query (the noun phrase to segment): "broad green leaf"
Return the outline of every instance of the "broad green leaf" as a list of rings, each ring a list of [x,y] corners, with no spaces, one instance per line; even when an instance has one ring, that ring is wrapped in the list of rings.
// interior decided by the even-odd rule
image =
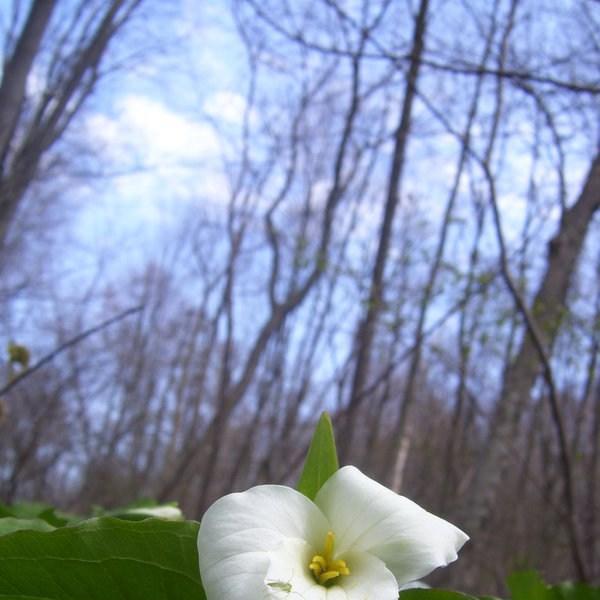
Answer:
[[[511,574],[507,579],[507,584],[511,593],[512,600],[550,600],[554,598],[549,589],[538,574],[534,571],[524,571]]]
[[[20,502],[10,505],[0,505],[0,516],[10,516],[20,518],[37,518],[41,514],[50,511],[54,511],[54,507],[50,505],[38,502]]]
[[[46,521],[42,519],[21,519],[13,517],[5,517],[0,519],[0,536],[15,532],[15,531],[24,530],[51,531],[56,529]]]
[[[0,518],[9,516],[21,519],[42,519],[54,527],[61,527],[70,523],[79,522],[82,518],[56,510],[53,506],[41,503],[33,502],[21,502],[11,505],[0,505]]]
[[[194,522],[174,522],[152,519],[134,522],[110,518],[99,518],[47,532],[31,531],[20,531],[0,537],[0,600],[205,600],[200,580],[196,544],[198,524]]]
[[[555,593],[554,597],[558,600],[600,600],[600,588],[597,587],[593,588],[587,585],[579,583],[563,583],[552,588]]]
[[[410,589],[401,592],[399,596],[399,600],[477,600],[475,597],[452,591],[433,589]]]
[[[339,465],[332,424],[328,413],[324,412],[321,416],[315,430],[297,487],[299,491],[313,501],[318,491],[328,478],[339,469]]]
[[[584,584],[567,582],[554,586],[547,585],[536,572],[531,571],[513,573],[508,577],[507,582],[512,595],[512,600],[600,600],[600,588],[588,586]]]

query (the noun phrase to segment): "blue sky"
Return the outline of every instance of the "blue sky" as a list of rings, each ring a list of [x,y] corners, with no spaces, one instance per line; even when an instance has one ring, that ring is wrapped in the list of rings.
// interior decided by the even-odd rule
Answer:
[[[245,57],[227,2],[216,0],[199,3],[193,0],[180,0],[178,7],[166,10],[167,16],[157,23],[155,14],[149,22],[158,45],[164,44],[159,55],[150,51],[141,63],[111,77],[82,113],[72,135],[85,137],[103,170],[109,173],[122,173],[80,191],[84,205],[75,228],[96,243],[120,231],[127,237],[140,234],[154,244],[153,237],[178,224],[182,215],[197,204],[219,210],[229,198],[228,182],[223,170],[223,161],[236,156],[244,109],[248,76]],[[405,186],[405,193],[418,195],[435,221],[436,211],[441,215],[444,194],[455,168],[457,142],[450,136],[440,132],[429,141],[413,142],[411,148],[413,158]],[[507,176],[500,181],[499,198],[509,240],[518,236],[524,205],[522,196],[530,153],[525,141],[521,152],[514,144],[507,160]],[[583,162],[569,165],[571,198],[584,176],[587,165]],[[377,226],[380,214],[378,208],[363,215],[365,231]],[[140,32],[134,29],[116,50],[125,54]],[[431,120],[423,106],[416,106],[415,119]],[[531,136],[531,125],[524,114],[521,126],[525,138]],[[426,155],[434,152],[436,164],[433,171]],[[257,121],[264,116],[255,114]]]
[[[173,243],[192,214],[222,223],[231,191],[226,169],[229,162],[239,157],[240,132],[246,104],[248,73],[244,49],[235,29],[228,1],[181,0],[168,6],[149,2],[147,12],[115,46],[107,64],[124,59],[127,68],[111,74],[83,109],[65,141],[65,148],[83,142],[90,153],[82,156],[82,164],[110,176],[87,181],[71,180],[62,201],[75,217],[60,231],[68,251],[58,253],[52,270],[73,299],[98,275],[98,257],[104,254],[105,268],[112,280],[152,259],[161,261],[167,246]],[[428,135],[416,135],[409,145],[409,163],[403,191],[427,218],[426,228],[434,241],[450,182],[455,174],[458,143],[438,126],[421,103],[415,107],[416,129]],[[504,153],[504,169],[498,185],[499,199],[508,243],[520,236],[529,166],[532,125],[525,110],[511,119],[514,134],[509,151]],[[381,196],[376,189],[369,201],[362,203],[356,241],[372,246],[382,207]],[[470,217],[471,203],[465,202],[457,211],[457,221],[448,245],[453,253],[464,256],[467,250],[462,238],[469,235],[470,225],[460,226],[460,216]],[[567,170],[570,200],[578,193],[588,162],[570,159]],[[554,227],[560,210],[551,195],[544,212],[534,217],[539,227]],[[537,179],[542,189],[554,190],[556,181],[546,162],[540,164]],[[316,197],[324,198],[329,184],[327,178],[314,183]],[[257,125],[270,117],[254,108],[249,120]],[[496,241],[490,233],[485,245],[495,261]],[[450,15],[437,12],[432,27],[444,27],[443,19]],[[35,72],[28,84],[33,95],[40,85]],[[341,346],[344,350],[352,328],[347,320]],[[132,48],[146,48],[141,58],[130,58]],[[433,321],[446,306],[442,304],[430,312]],[[476,125],[473,138],[486,136],[485,130]],[[434,76],[428,76],[423,85],[435,88]],[[388,166],[385,161],[380,168],[383,182]],[[581,133],[581,146],[585,148],[587,131]],[[392,146],[381,154],[386,162]],[[251,266],[260,276],[261,264]],[[248,328],[256,325],[255,319],[248,319]],[[402,210],[412,210],[405,199]],[[398,115],[390,114],[390,127]],[[467,183],[463,180],[461,191],[467,192]],[[272,81],[274,91],[282,83]],[[364,257],[356,252],[356,263]],[[441,29],[436,38],[444,40]]]

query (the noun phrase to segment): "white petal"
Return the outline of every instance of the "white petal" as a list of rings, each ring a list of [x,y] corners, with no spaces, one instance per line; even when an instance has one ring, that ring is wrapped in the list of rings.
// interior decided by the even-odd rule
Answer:
[[[315,552],[309,544],[300,539],[288,539],[270,553],[270,565],[266,576],[267,598],[277,600],[364,600],[369,597],[378,600],[398,600],[398,587],[394,576],[379,559],[366,553],[350,553],[345,557],[351,571],[350,575],[340,577],[330,588],[319,585],[308,568],[311,559]]]
[[[343,589],[348,600],[363,600],[371,598],[375,600],[398,600],[398,585],[394,575],[379,558],[368,553],[356,551],[343,555],[350,570],[350,575],[340,578],[340,585]]]
[[[422,581],[415,581],[403,585],[400,587],[400,591],[411,589],[431,589],[431,586]]]
[[[380,558],[395,576],[399,586],[421,578],[439,566],[444,566],[456,559],[458,551],[468,539],[467,535],[450,523],[433,515],[405,497],[400,496],[369,478],[353,467],[344,467],[335,473],[324,485],[318,493],[315,501],[331,523],[336,536],[336,556],[351,551],[367,552]]]
[[[302,494],[290,488],[282,486],[266,485],[252,488],[242,493],[230,494],[220,499],[209,508],[202,519],[198,537],[200,571],[208,600],[240,600],[250,598],[262,598],[265,586],[264,581],[270,561],[269,552],[279,545],[285,538],[299,538],[316,547],[322,542],[330,526],[318,508]]]

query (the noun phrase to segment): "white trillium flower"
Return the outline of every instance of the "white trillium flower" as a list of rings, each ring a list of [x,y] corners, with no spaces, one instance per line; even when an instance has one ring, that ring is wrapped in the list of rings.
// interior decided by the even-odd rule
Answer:
[[[410,500],[395,493],[369,478],[353,467],[344,467],[331,476],[318,492],[314,502],[292,488],[276,485],[263,485],[222,497],[208,509],[201,522],[198,538],[200,572],[208,600],[282,600],[290,596],[299,600],[397,600],[400,588],[455,560],[458,551],[468,539],[467,535],[450,523],[428,512]]]

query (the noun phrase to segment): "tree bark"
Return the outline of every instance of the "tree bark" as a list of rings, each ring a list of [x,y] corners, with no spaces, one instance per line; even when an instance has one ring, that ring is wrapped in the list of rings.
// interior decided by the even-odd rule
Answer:
[[[13,73],[6,83],[6,114],[2,115],[4,104],[0,95],[0,142],[6,137],[5,143],[0,145],[2,168],[0,172],[0,253],[5,242],[8,230],[28,188],[36,176],[42,156],[62,135],[96,85],[99,75],[98,70],[109,44],[119,29],[126,22],[142,0],[111,0],[90,38],[71,52],[76,58],[72,66],[63,64],[64,71],[54,89],[47,88],[35,108],[31,122],[27,124],[25,135],[15,143],[15,127],[25,92],[26,77],[39,49],[39,44],[50,15],[42,12],[42,6],[48,5],[47,11],[51,10],[53,3],[48,0],[34,1],[31,15],[15,51]]]
[[[0,172],[4,172],[5,166],[4,164],[21,109],[26,90],[26,82],[36,55],[56,4],[56,0],[40,0],[32,2],[26,22],[12,54],[4,66],[2,80],[0,84]]]
[[[472,486],[471,495],[475,502],[470,505],[467,528],[473,531],[480,530],[492,511],[495,496],[511,463],[511,451],[515,437],[518,433],[521,415],[528,403],[531,391],[539,375],[542,359],[531,335],[526,331],[516,354],[505,369],[501,393],[489,428],[493,434],[488,437],[487,452],[481,457]],[[564,212],[557,234],[548,242],[548,260],[547,267],[532,305],[531,311],[547,355],[549,356],[560,329],[561,322],[567,310],[566,301],[572,275],[581,252],[588,228],[600,204],[600,154],[594,160],[587,176],[583,189],[573,206]]]
[[[429,0],[421,0],[414,30],[410,66],[407,78],[406,90],[395,138],[394,151],[388,184],[386,201],[382,220],[376,259],[373,267],[366,313],[357,330],[356,339],[357,351],[350,398],[346,413],[347,421],[344,435],[340,439],[339,449],[342,460],[346,459],[352,446],[357,410],[365,396],[364,389],[367,383],[370,367],[372,349],[377,322],[383,306],[383,282],[389,251],[395,214],[400,200],[400,189],[405,161],[406,149],[410,132],[415,94],[424,48],[426,24]]]

